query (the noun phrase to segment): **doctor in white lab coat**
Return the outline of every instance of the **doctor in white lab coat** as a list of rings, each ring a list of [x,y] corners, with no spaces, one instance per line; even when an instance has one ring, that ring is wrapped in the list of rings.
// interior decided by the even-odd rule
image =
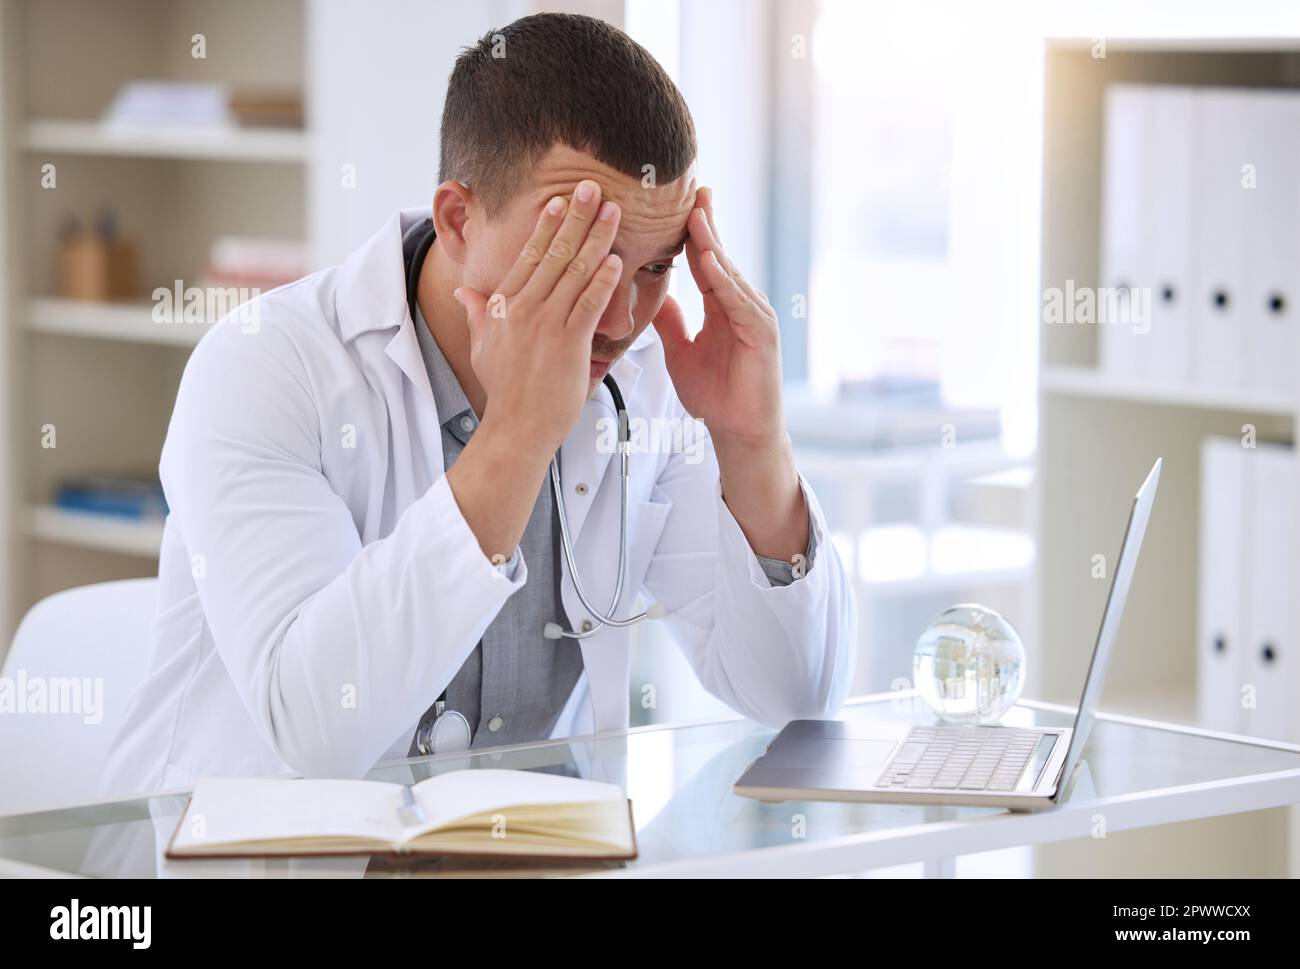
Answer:
[[[381,758],[406,755],[417,721],[465,662],[504,602],[527,581],[526,568],[509,573],[482,548],[443,470],[440,424],[404,287],[402,237],[427,210],[397,213],[343,264],[264,295],[205,334],[186,368],[159,468],[170,505],[160,559],[160,597],[148,677],[134,697],[108,766],[106,789],[116,793],[187,786],[200,775],[290,775],[359,777]],[[647,448],[631,457],[629,563],[619,617],[630,612],[637,594],[664,607],[668,628],[704,687],[743,715],[775,728],[796,717],[833,717],[849,692],[857,636],[854,598],[816,497],[794,469],[805,504],[814,559],[799,578],[784,587],[770,582],[723,495],[715,449],[707,435],[693,446]],[[561,446],[563,495],[580,572],[592,602],[603,607],[611,596],[619,537],[619,463],[609,453],[610,396],[595,387]],[[670,428],[687,418],[665,356],[692,350],[679,311],[670,300],[611,368],[633,418]],[[580,642],[584,670],[552,734],[559,737],[626,728],[629,721],[629,630],[607,627]],[[692,270],[718,293],[725,256],[709,231],[711,201],[689,181],[677,233],[690,215]],[[587,619],[564,564],[561,588],[568,627],[579,630]],[[434,206],[459,204],[441,186]],[[617,195],[613,177],[602,183],[608,199]]]

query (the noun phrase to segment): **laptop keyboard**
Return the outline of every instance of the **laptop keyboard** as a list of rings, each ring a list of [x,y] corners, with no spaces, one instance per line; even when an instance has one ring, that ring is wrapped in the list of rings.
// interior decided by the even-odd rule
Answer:
[[[1052,746],[1048,743],[1036,757],[1035,752],[1046,735],[1038,732],[1001,727],[959,726],[919,726],[912,729],[877,781],[877,786],[901,788],[929,788],[963,790],[1011,791],[1015,789],[1022,773],[1033,758],[1040,769]]]

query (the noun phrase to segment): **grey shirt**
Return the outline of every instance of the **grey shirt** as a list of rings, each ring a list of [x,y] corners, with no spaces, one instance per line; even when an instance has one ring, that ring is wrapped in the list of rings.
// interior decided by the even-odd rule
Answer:
[[[558,520],[548,475],[540,490],[515,556],[504,566],[508,574],[519,565],[513,558],[522,553],[529,580],[508,599],[447,689],[447,708],[464,713],[473,731],[472,747],[506,744],[548,737],[583,669],[579,643],[573,639],[547,640],[543,634],[545,624],[554,620],[569,630],[560,595]],[[478,420],[417,307],[416,329],[441,423],[444,470],[450,468],[477,429]]]
[[[510,577],[518,567],[517,556],[522,552],[529,580],[511,596],[488,627],[482,639],[447,688],[447,708],[464,714],[473,732],[472,748],[548,738],[583,669],[580,644],[572,639],[549,640],[542,635],[546,623],[554,621],[567,630],[572,630],[562,605],[559,528],[550,479],[547,474],[517,551],[503,567]],[[451,468],[479,425],[452,368],[438,346],[417,305],[415,327],[440,421],[444,471]],[[797,578],[790,562],[757,556],[761,568],[773,586],[789,585]],[[427,220],[409,232],[403,243],[407,260],[431,223]],[[811,568],[816,547],[809,518],[810,539],[804,571]],[[420,723],[433,717],[435,696]],[[420,755],[413,738],[408,756]]]

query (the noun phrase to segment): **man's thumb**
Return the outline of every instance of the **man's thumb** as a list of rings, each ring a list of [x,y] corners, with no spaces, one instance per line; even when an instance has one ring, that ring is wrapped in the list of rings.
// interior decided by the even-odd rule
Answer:
[[[482,326],[485,318],[487,303],[487,297],[472,288],[466,286],[462,286],[455,289],[452,295],[466,310],[471,330],[476,333]]]

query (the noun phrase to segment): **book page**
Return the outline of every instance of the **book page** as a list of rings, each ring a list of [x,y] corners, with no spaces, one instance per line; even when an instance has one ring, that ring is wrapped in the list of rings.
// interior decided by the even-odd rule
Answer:
[[[412,835],[433,831],[463,817],[525,805],[559,804],[598,801],[615,801],[625,805],[627,796],[619,785],[530,771],[495,769],[461,769],[425,780],[413,787],[414,795],[426,814],[428,822],[410,830]]]
[[[353,780],[242,778],[201,778],[196,782],[191,803],[179,826],[172,847],[177,852],[225,843],[264,842],[316,837],[354,837],[401,843],[404,831],[397,813],[401,798],[401,785]]]

